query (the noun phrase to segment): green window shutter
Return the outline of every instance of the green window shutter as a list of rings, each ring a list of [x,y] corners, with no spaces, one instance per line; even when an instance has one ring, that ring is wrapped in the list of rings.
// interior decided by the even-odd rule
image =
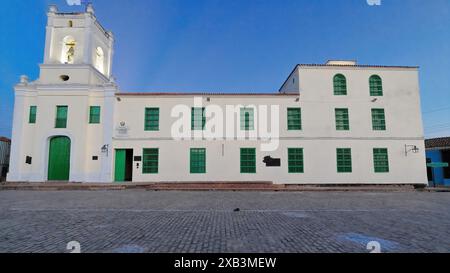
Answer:
[[[100,106],[90,106],[90,110],[89,121],[90,124],[99,124],[100,122],[100,114],[101,110]]]
[[[336,126],[336,130],[350,130],[349,121],[349,116],[348,109],[344,108],[336,108],[335,111]]]
[[[29,113],[29,122],[30,124],[34,124],[36,123],[37,107],[38,106],[30,106]]]
[[[147,131],[158,131],[159,129],[159,108],[145,108],[145,121],[144,130]]]
[[[240,126],[241,130],[247,130],[245,131],[254,130],[254,109],[252,108],[241,108],[240,111]]]
[[[240,172],[243,173],[256,173],[256,149],[254,148],[241,148],[240,151]]]
[[[288,130],[302,130],[301,113],[301,108],[288,108],[287,111],[288,126]]]
[[[191,130],[204,130],[206,122],[205,110],[204,106],[203,108],[196,107],[192,107],[191,112]]]
[[[66,128],[67,126],[68,107],[69,106],[57,106],[56,120],[55,124],[55,128]]]
[[[288,169],[289,173],[304,173],[304,165],[303,152],[303,148],[288,148]]]
[[[190,151],[190,173],[206,173],[206,149],[204,148],[191,148]]]
[[[333,79],[334,91],[334,95],[347,95],[347,84],[345,76],[341,74],[336,74]]]
[[[388,173],[389,171],[388,155],[388,151],[387,148],[375,148],[373,149],[373,153],[374,167],[375,173]]]
[[[372,75],[369,80],[370,92],[370,96],[383,96],[383,92],[382,81],[381,77],[377,75]]]
[[[337,148],[337,172],[340,173],[351,173],[352,171],[352,166],[351,149],[349,148]]]
[[[373,109],[371,110],[372,114],[372,126],[373,130],[379,130],[383,131],[386,130],[385,113],[384,109]]]
[[[142,168],[142,173],[145,174],[154,174],[158,173],[159,148],[145,148],[143,149]]]

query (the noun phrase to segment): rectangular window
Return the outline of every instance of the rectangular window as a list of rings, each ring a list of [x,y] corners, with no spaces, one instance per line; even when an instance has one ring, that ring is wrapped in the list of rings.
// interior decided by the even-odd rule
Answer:
[[[351,149],[349,148],[337,148],[337,172],[340,173],[351,173],[352,171],[352,166]]]
[[[388,154],[388,150],[385,148],[374,148],[373,151],[374,169],[376,173],[385,173],[389,172]]]
[[[36,123],[37,107],[38,106],[30,106],[29,113],[29,122],[30,124],[34,124]]]
[[[100,122],[100,114],[101,110],[100,106],[90,106],[90,110],[89,123],[92,124],[99,124]]]
[[[288,148],[288,169],[289,173],[303,173],[304,171],[303,151],[303,148]]]
[[[241,130],[246,130],[246,131],[250,130],[254,130],[254,109],[252,108],[241,108],[240,111],[240,126]]]
[[[66,128],[67,126],[68,107],[69,106],[57,106],[57,111],[56,115],[55,128]]]
[[[206,121],[205,112],[205,108],[199,108],[193,107],[191,110],[191,130],[204,130]]]
[[[348,109],[346,108],[336,108],[335,111],[336,126],[336,130],[349,130],[349,116]]]
[[[206,173],[206,149],[204,148],[191,148],[190,151],[190,173]]]
[[[159,108],[145,108],[145,121],[144,130],[147,131],[158,131],[159,129]]]
[[[256,173],[256,149],[254,148],[241,148],[240,151],[240,172],[243,173]]]
[[[158,165],[159,149],[157,148],[144,148],[143,151],[142,166],[142,170],[143,174],[154,174],[158,173]]]
[[[371,110],[372,114],[372,124],[373,130],[382,130],[380,131],[386,130],[385,117],[385,113],[384,109],[373,109]]]
[[[288,108],[287,111],[288,126],[288,130],[302,130],[301,117],[301,108]]]

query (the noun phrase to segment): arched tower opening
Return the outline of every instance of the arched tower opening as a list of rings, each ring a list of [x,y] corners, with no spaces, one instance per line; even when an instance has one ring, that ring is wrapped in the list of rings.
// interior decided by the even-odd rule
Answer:
[[[71,36],[67,36],[63,39],[63,43],[61,55],[61,63],[66,64],[72,64],[74,63],[75,53],[76,43],[75,39]]]
[[[97,47],[95,53],[95,66],[97,70],[104,74],[104,65],[105,67],[104,60],[104,52],[102,48],[101,47]]]

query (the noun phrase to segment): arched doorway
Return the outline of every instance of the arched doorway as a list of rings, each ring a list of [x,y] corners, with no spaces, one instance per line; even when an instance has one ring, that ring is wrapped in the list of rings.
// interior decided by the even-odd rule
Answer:
[[[70,156],[71,142],[70,138],[63,136],[57,136],[50,139],[49,151],[48,174],[48,181],[69,181],[70,165]]]

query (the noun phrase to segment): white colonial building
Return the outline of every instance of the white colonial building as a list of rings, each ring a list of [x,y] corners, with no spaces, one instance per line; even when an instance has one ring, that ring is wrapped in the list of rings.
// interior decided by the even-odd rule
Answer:
[[[40,65],[40,77],[35,81],[29,81],[25,75],[15,87],[15,102],[10,166],[8,181],[145,182],[198,182],[269,181],[279,184],[427,184],[425,154],[417,67],[359,65],[353,61],[332,61],[319,65],[297,65],[279,90],[273,93],[127,93],[119,90],[111,74],[114,39],[112,33],[105,30],[96,19],[92,6],[88,5],[84,13],[59,13],[54,5],[49,9],[44,58],[44,63]]]

